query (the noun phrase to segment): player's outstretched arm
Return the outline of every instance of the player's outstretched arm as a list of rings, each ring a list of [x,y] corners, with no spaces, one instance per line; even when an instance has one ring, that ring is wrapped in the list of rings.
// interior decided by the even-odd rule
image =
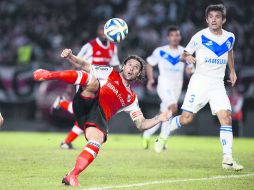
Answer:
[[[61,57],[66,59],[72,63],[76,68],[81,69],[87,72],[90,72],[90,66],[92,65],[81,58],[72,54],[72,50],[70,49],[64,49],[61,54]]]
[[[195,56],[194,58],[190,53],[186,52],[188,51],[183,51],[185,52],[181,55],[180,59],[181,61],[186,63],[189,64],[195,64],[196,62]]]
[[[0,127],[3,125],[4,121],[3,117],[2,116],[0,112]]]
[[[153,127],[159,123],[162,122],[166,121],[170,119],[171,116],[172,118],[172,112],[170,111],[165,111],[167,112],[163,112],[158,115],[157,115],[151,119],[145,119],[144,117],[140,117],[140,118],[134,121],[135,124],[137,128],[141,131],[152,128]]]

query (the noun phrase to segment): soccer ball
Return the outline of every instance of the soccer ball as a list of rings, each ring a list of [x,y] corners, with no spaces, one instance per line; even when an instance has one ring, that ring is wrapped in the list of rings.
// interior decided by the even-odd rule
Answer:
[[[119,18],[112,18],[105,23],[104,28],[104,33],[109,40],[113,42],[119,42],[125,39],[128,33],[128,26],[125,21]]]

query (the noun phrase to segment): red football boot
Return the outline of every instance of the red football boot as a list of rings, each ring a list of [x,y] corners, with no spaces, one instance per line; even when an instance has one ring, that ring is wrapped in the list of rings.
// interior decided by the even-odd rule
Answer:
[[[79,182],[76,175],[67,174],[63,179],[62,182],[63,183],[66,185],[78,187],[80,186]]]
[[[33,74],[34,80],[40,81],[47,80],[49,78],[50,78],[51,73],[50,72],[50,71],[42,69],[40,69],[36,70]]]

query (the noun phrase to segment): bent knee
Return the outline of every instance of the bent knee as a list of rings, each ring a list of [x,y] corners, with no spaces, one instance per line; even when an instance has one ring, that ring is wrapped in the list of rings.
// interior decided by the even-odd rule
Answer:
[[[101,131],[95,127],[89,127],[86,129],[86,133],[85,134],[88,141],[92,140],[97,142],[101,144],[103,144],[105,138],[105,134]]]
[[[187,125],[192,122],[192,121],[194,117],[193,113],[185,112],[183,112],[180,118],[180,121],[181,125],[185,126],[186,125]]]
[[[221,111],[217,113],[218,118],[222,126],[223,125],[232,125],[232,121],[231,112],[229,111]]]

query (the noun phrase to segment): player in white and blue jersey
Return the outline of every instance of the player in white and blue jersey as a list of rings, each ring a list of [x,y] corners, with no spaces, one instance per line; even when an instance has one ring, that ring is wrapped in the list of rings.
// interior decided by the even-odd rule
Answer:
[[[147,88],[149,91],[153,90],[154,79],[153,72],[153,67],[158,65],[159,71],[158,83],[157,88],[157,92],[161,100],[160,111],[163,112],[167,110],[171,110],[174,115],[178,110],[177,103],[182,90],[184,69],[185,67],[184,63],[180,61],[180,57],[184,51],[183,47],[179,45],[181,38],[180,32],[178,26],[170,26],[168,29],[168,40],[169,44],[156,48],[153,52],[147,59],[147,76],[148,80],[147,84]],[[143,146],[146,150],[148,147],[150,138],[161,126],[161,130],[159,138],[155,141],[155,151],[159,153],[164,149],[166,145],[166,141],[169,135],[169,125],[172,120],[169,120],[159,124],[151,129],[146,130],[143,134]]]
[[[211,5],[207,7],[205,14],[208,27],[196,33],[189,42],[181,58],[181,60],[187,63],[196,64],[196,69],[190,80],[182,108],[182,114],[173,118],[171,123],[170,130],[171,132],[188,124],[192,121],[196,113],[208,103],[209,103],[212,113],[212,114],[217,116],[221,124],[220,131],[220,139],[223,151],[223,156],[222,167],[225,169],[238,170],[242,170],[243,166],[235,162],[232,157],[232,146],[233,140],[232,129],[231,106],[225,88],[223,79],[224,79],[227,64],[230,72],[230,81],[233,87],[237,79],[234,67],[233,51],[233,47],[235,40],[234,34],[222,29],[222,25],[226,22],[226,8],[221,4],[217,5]],[[195,53],[196,57],[191,56]]]

